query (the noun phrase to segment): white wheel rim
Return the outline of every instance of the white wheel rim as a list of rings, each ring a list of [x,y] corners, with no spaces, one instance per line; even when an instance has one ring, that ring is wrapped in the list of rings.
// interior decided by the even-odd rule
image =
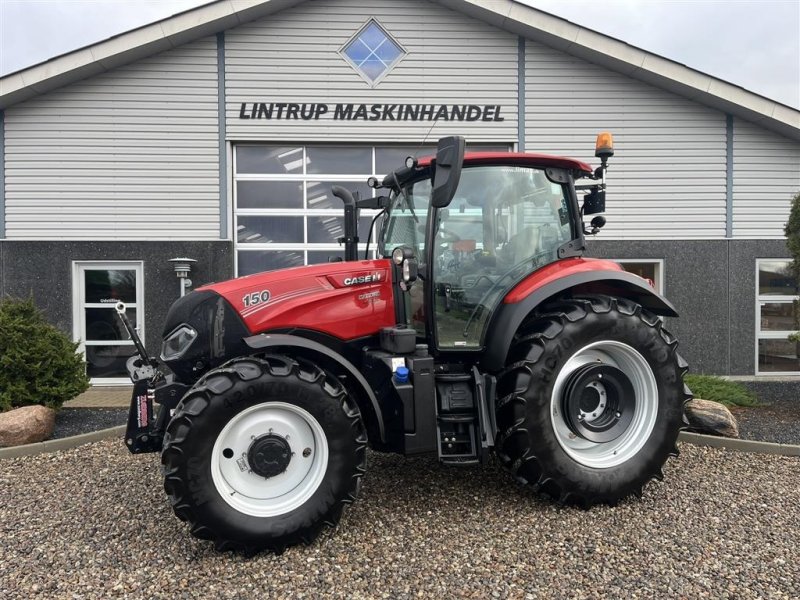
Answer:
[[[551,422],[560,446],[576,462],[589,467],[601,469],[610,468],[626,462],[635,456],[647,442],[656,423],[659,403],[657,383],[650,365],[642,355],[629,345],[615,341],[599,341],[584,347],[569,358],[557,376],[551,397]],[[599,363],[620,369],[629,379],[633,387],[635,398],[634,416],[622,436],[608,442],[598,443],[582,438],[571,430],[562,414],[562,397],[571,374],[585,365]]]
[[[248,408],[232,418],[219,434],[212,450],[211,468],[212,480],[218,492],[225,502],[238,511],[255,517],[271,517],[285,514],[302,506],[319,487],[326,473],[329,453],[326,436],[318,421],[307,411],[297,406],[282,402],[267,402]],[[291,459],[285,471],[272,477],[266,478],[250,471],[247,456],[252,441],[267,434],[283,437],[291,449]]]

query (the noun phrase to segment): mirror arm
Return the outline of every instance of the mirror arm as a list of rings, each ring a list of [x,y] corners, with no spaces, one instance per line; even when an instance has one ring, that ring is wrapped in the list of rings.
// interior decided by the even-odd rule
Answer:
[[[360,209],[385,209],[389,207],[389,197],[385,196],[376,196],[378,197],[373,197],[361,199],[356,202],[356,206]]]

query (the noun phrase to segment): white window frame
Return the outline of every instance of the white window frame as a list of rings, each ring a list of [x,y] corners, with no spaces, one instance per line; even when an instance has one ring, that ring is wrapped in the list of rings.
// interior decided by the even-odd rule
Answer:
[[[239,251],[259,250],[300,252],[303,256],[304,264],[308,264],[308,251],[329,251],[333,254],[343,254],[343,245],[334,244],[315,244],[310,246],[308,242],[308,226],[307,217],[322,216],[344,216],[343,209],[307,209],[308,196],[307,183],[317,181],[340,182],[364,181],[375,172],[375,145],[345,143],[333,145],[371,147],[371,169],[373,173],[363,174],[311,174],[307,173],[308,161],[308,145],[316,146],[321,144],[306,143],[302,144],[294,144],[290,142],[236,143],[233,149],[234,160],[233,167],[233,205],[232,234],[235,246],[234,259],[235,275],[240,276],[238,268]],[[238,148],[246,146],[264,146],[284,145],[288,147],[296,146],[302,148],[302,173],[280,174],[238,174]],[[298,209],[274,208],[238,209],[238,181],[281,181],[298,182],[302,184],[302,208]],[[303,218],[303,242],[285,243],[257,243],[239,244],[238,239],[238,216],[270,216],[281,217],[290,216]],[[374,217],[380,210],[361,210],[361,217]],[[366,241],[359,243],[359,256],[364,252]],[[374,251],[375,231],[370,244]]]
[[[762,262],[781,262],[790,263],[792,259],[781,257],[779,258],[756,258],[755,271],[755,332],[754,357],[755,375],[763,377],[778,376],[800,376],[800,371],[767,371],[761,372],[759,368],[759,340],[786,340],[793,331],[761,331],[761,309],[764,304],[785,304],[800,299],[799,295],[764,295],[760,294],[759,276]]]
[[[664,259],[647,258],[639,259],[622,258],[624,259],[609,259],[622,265],[625,264],[656,264],[655,275],[655,290],[658,294],[663,295],[665,294],[665,272]]]
[[[371,88],[375,88],[409,53],[407,49],[375,18],[370,18],[359,27],[356,31],[339,49],[338,53]],[[393,61],[387,65],[383,73],[375,80],[370,79],[354,61],[345,53],[345,49],[367,28],[370,23],[374,23],[384,34],[390,40],[401,50],[401,54]]]
[[[87,341],[83,339],[85,332],[84,309],[95,307],[107,308],[113,310],[108,304],[93,304],[84,302],[85,285],[84,274],[85,270],[134,270],[136,274],[136,303],[127,305],[137,310],[136,330],[143,340],[145,336],[145,302],[144,279],[144,261],[115,261],[87,260],[85,261],[72,261],[72,297],[73,319],[73,341],[80,344],[76,351],[85,357],[86,345],[111,345],[130,346],[134,345],[132,340],[124,340],[111,344],[101,341]],[[93,385],[132,385],[128,376],[92,378],[89,382]]]
[[[340,182],[365,181],[372,176],[384,176],[376,173],[376,150],[385,148],[415,146],[413,143],[372,143],[344,142],[328,143],[272,141],[234,143],[232,147],[231,175],[232,183],[231,237],[234,243],[234,267],[236,276],[241,276],[239,272],[239,251],[289,251],[301,253],[304,259],[304,264],[308,264],[308,251],[321,251],[342,255],[344,247],[335,243],[309,245],[308,241],[308,224],[307,217],[322,216],[332,216],[343,217],[343,208],[321,209],[309,209],[307,183],[316,181],[329,182]],[[276,208],[238,209],[238,181],[281,181],[298,182],[302,184],[303,207],[299,209]],[[302,148],[302,173],[257,174],[238,174],[238,148],[249,146],[281,146]],[[268,216],[283,217],[290,216],[303,218],[303,242],[281,243],[255,243],[239,244],[238,239],[238,216]],[[371,152],[371,173],[330,174],[308,174],[308,146],[340,146],[369,148]],[[471,145],[473,147],[505,147],[510,151],[513,145],[507,142],[497,142],[481,141]],[[377,249],[377,231],[373,230],[370,242],[371,256],[375,258]],[[363,209],[360,218],[373,218],[382,211]],[[359,257],[362,257],[366,246],[366,240],[359,240]]]

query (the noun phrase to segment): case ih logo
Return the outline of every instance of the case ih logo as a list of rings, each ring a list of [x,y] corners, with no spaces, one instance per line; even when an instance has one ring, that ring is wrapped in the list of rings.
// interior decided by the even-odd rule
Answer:
[[[375,283],[381,281],[381,274],[376,272],[376,273],[345,278],[343,282],[345,286],[350,286],[363,284],[370,283]]]

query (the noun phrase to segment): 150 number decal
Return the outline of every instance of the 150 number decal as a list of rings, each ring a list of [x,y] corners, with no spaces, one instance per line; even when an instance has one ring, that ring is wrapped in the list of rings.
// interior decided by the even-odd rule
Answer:
[[[268,302],[270,298],[270,293],[267,289],[259,292],[254,292],[247,294],[242,297],[242,301],[245,307],[255,306],[260,304],[264,304]]]

